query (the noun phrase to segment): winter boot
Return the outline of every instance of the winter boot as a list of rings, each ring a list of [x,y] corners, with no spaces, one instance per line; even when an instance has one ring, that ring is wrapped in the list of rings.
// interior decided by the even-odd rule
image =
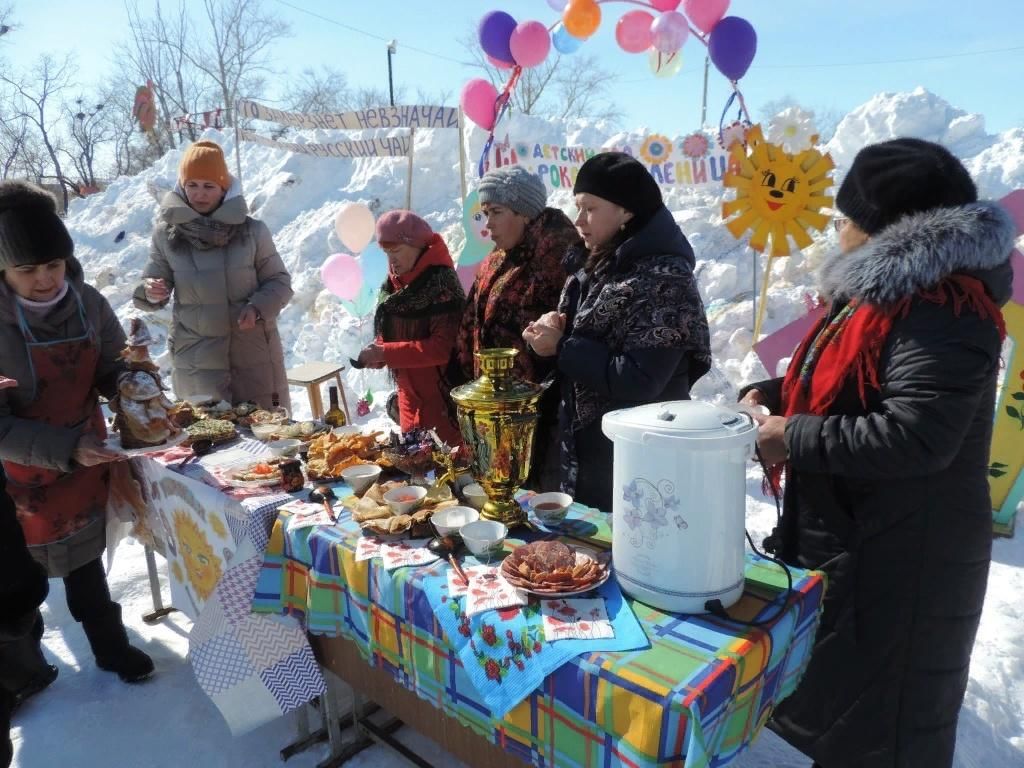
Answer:
[[[37,610],[0,633],[0,688],[9,698],[12,711],[28,698],[44,689],[54,681],[59,673],[57,667],[49,664],[42,653],[40,643],[43,632],[43,624],[41,615]]]
[[[148,678],[154,673],[154,665],[151,658],[144,652],[130,645],[121,617],[121,607],[116,603],[111,603],[111,608],[105,616],[92,617],[81,622],[95,657],[97,666],[101,669],[117,673],[121,680],[127,683],[136,683]]]

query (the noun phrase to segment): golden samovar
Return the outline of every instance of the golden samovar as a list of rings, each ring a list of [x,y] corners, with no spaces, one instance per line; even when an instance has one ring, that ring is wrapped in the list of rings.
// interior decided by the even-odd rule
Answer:
[[[518,350],[510,348],[481,349],[476,355],[479,362],[480,378],[452,390],[462,436],[473,453],[473,475],[488,494],[489,501],[482,508],[482,517],[511,525],[526,524],[527,515],[514,500],[514,494],[529,475],[534,434],[538,419],[538,402],[543,389],[511,375]]]

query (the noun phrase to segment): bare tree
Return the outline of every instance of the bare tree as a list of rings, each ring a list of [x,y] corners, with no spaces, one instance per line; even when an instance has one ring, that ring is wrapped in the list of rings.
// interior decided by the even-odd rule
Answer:
[[[346,76],[339,70],[325,66],[318,71],[310,67],[305,68],[300,75],[289,87],[290,99],[287,106],[290,110],[302,113],[321,112],[338,112],[347,110],[350,106],[352,95],[349,88]]]
[[[581,54],[564,57],[553,52],[543,63],[535,67],[524,69],[512,93],[510,104],[512,109],[523,114],[538,114],[569,118],[587,117],[616,121],[623,115],[611,98],[610,90],[618,76],[603,68],[596,57]],[[480,45],[475,30],[465,33],[457,41],[469,54],[474,64],[500,92],[512,72],[507,69],[499,69],[490,63]]]
[[[95,188],[99,185],[96,170],[99,155],[105,146],[113,141],[114,136],[111,124],[105,118],[105,104],[97,98],[88,99],[80,96],[73,103],[64,105],[67,133],[71,140],[63,151],[70,161],[78,176],[80,188]]]
[[[23,117],[7,119],[0,116],[0,179],[12,178],[17,175],[26,175],[25,168],[27,155],[31,152],[30,142],[32,138],[27,119]],[[0,95],[0,104],[7,104],[7,99]]]
[[[65,211],[68,204],[68,189],[74,184],[64,174],[60,156],[63,150],[63,145],[59,127],[60,111],[57,103],[63,93],[71,84],[73,61],[69,56],[59,63],[48,54],[41,56],[29,75],[12,74],[6,71],[0,72],[0,83],[4,83],[10,90],[11,95],[9,119],[24,120],[37,135],[45,151],[52,174],[39,175],[54,178],[61,185]]]

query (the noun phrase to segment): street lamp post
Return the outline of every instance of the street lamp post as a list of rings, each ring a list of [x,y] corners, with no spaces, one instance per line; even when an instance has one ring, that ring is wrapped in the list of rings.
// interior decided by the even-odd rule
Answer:
[[[396,52],[396,40],[391,40],[387,45],[388,62],[389,97],[391,106],[394,107],[394,93],[392,67],[392,57]]]

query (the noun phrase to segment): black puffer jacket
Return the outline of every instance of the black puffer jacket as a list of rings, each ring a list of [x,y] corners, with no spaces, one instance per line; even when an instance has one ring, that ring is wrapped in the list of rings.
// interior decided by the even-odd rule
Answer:
[[[986,590],[992,531],[987,471],[1001,343],[995,322],[955,303],[951,296],[944,305],[916,298],[905,318],[897,316],[879,361],[880,391],[870,393],[865,409],[852,376],[827,415],[794,415],[788,419],[785,434],[789,465],[780,538],[780,554],[791,564],[827,571],[829,581],[823,617],[809,667],[796,692],[777,709],[769,727],[827,768],[942,768],[952,764],[958,715],[967,683],[969,662]],[[823,270],[823,289],[837,299],[833,313],[853,297],[883,305],[931,287],[951,273],[966,273],[981,280],[991,298],[1001,306],[1010,296],[1012,275],[1008,260],[1016,231],[1008,215],[995,204],[981,203],[960,208],[935,210],[901,219],[854,252],[828,259]],[[779,411],[781,379],[753,385],[767,396],[773,413]]]
[[[15,504],[6,491],[6,477],[0,468],[0,643],[24,635],[32,625],[36,616],[36,610],[48,594],[48,581],[45,569],[32,558],[26,545],[24,536],[16,515]]]

